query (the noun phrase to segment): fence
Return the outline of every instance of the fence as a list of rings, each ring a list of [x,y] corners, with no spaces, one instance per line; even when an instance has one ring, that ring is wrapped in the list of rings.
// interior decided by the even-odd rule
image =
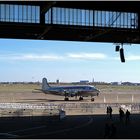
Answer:
[[[132,112],[130,113],[140,113],[140,103],[134,103],[130,104],[128,103],[124,104],[114,103],[64,103],[56,104],[52,103],[42,104],[33,104],[15,103],[0,103],[0,117],[23,117],[28,116],[32,117],[39,116],[59,116],[60,110],[62,110],[66,111],[66,114],[70,114],[69,115],[74,113],[77,114],[102,114],[106,113],[106,108],[107,106],[111,106],[114,110],[116,108],[118,113],[118,108],[121,107],[125,109],[125,110],[128,109]]]

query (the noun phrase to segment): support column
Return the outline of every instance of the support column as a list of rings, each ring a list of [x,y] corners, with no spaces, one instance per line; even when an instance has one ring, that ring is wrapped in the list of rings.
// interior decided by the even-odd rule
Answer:
[[[44,7],[40,6],[40,24],[45,24],[45,12],[43,12],[43,8]]]
[[[140,32],[140,11],[138,14],[138,22],[137,20],[138,24],[138,29]]]

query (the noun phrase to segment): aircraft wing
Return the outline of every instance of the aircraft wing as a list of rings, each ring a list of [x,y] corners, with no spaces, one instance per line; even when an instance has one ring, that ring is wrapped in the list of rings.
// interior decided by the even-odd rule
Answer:
[[[42,89],[36,89],[32,90],[32,93],[42,93],[43,92]]]

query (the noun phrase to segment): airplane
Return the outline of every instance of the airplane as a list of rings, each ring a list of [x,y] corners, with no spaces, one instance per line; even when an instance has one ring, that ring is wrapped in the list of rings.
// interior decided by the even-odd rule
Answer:
[[[65,96],[64,100],[67,101],[69,100],[69,97],[74,97],[75,95],[76,99],[78,95],[79,97],[79,99],[80,101],[84,99],[82,98],[85,97],[91,96],[91,101],[95,101],[94,100],[93,96],[98,96],[100,92],[100,91],[93,86],[87,85],[83,85],[67,86],[50,86],[48,83],[46,78],[43,78],[42,81],[42,87],[41,91],[45,93],[46,94],[52,94],[56,95]]]

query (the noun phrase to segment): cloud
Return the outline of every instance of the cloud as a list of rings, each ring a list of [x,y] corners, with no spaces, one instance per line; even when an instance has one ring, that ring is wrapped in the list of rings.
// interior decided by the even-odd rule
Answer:
[[[140,59],[140,55],[131,55],[127,57],[126,56],[126,60],[133,61],[139,61]]]
[[[107,58],[108,57],[104,54],[100,53],[70,53],[66,55],[70,58],[77,59],[91,60],[102,60]]]
[[[6,59],[11,60],[24,60],[24,61],[28,60],[35,61],[47,61],[60,60],[64,58],[62,56],[54,55],[47,54],[43,55],[45,54],[40,55],[34,54],[11,54],[9,55],[0,55],[0,59],[3,59],[8,60]]]
[[[140,55],[136,55],[132,54],[134,55],[123,56],[125,57],[125,60],[130,61],[140,61]],[[116,57],[113,57],[112,60],[118,60],[116,61],[120,60],[120,56]]]
[[[63,61],[67,60],[71,61],[72,60],[88,60],[86,61],[91,60],[103,60],[107,58],[108,57],[104,54],[100,53],[70,53],[61,55],[53,54],[14,54],[0,55],[0,60],[8,60],[8,61],[10,60],[17,61],[15,60],[20,61],[56,61],[63,60]]]

